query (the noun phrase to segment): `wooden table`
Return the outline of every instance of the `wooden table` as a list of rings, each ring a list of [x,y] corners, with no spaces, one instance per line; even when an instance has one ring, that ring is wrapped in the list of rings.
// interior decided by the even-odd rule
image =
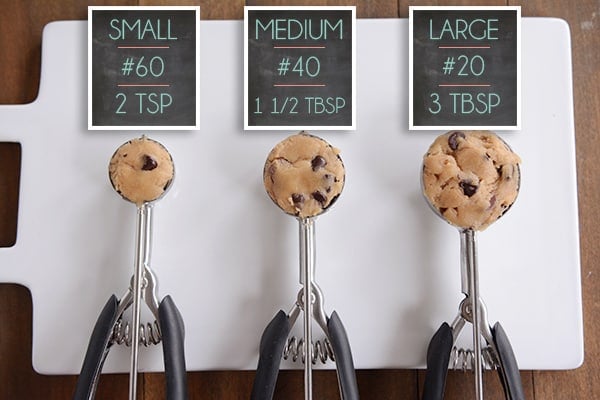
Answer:
[[[501,1],[418,1],[396,0],[356,1],[247,1],[235,0],[173,1],[131,0],[127,1],[97,0],[88,5],[201,5],[203,19],[243,19],[243,5],[357,5],[357,18],[407,18],[409,5],[521,5],[523,17],[557,17],[565,19],[570,25],[572,39],[576,136],[584,326],[585,332],[585,361],[582,367],[572,371],[521,371],[527,398],[536,400],[565,399],[600,399],[600,279],[599,248],[600,231],[596,223],[600,218],[600,189],[600,169],[594,165],[600,152],[600,18],[600,0],[566,2],[557,0]],[[50,21],[87,18],[87,3],[76,0],[32,0],[24,1],[0,0],[0,104],[20,104],[33,101],[36,97],[39,83],[41,36],[43,26]],[[37,374],[31,367],[32,308],[30,295],[26,287],[10,284],[0,284],[0,400],[17,400],[32,399],[63,400],[71,397],[76,380],[76,376],[45,376]],[[16,242],[20,149],[17,144],[0,143],[0,246],[10,246]],[[424,376],[424,371],[408,370],[362,370],[357,373],[362,399],[419,399]],[[190,399],[248,399],[254,375],[252,371],[189,372]],[[278,382],[276,398],[290,400],[303,398],[301,371],[282,371]],[[128,375],[108,375],[101,378],[97,399],[127,399]],[[445,399],[473,399],[472,374],[451,372]],[[317,371],[314,380],[316,399],[338,399],[335,371]],[[163,374],[144,374],[140,379],[140,400],[163,399]],[[504,395],[495,373],[485,373],[486,399],[503,399]],[[68,321],[68,311],[63,317]]]

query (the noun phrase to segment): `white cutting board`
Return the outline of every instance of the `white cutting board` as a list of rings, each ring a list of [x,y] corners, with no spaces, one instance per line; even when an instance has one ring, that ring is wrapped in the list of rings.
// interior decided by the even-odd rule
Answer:
[[[431,212],[419,191],[421,157],[438,133],[407,131],[408,20],[359,20],[357,24],[357,130],[353,132],[315,132],[339,148],[347,169],[347,184],[336,206],[316,221],[317,255],[316,278],[324,293],[327,313],[337,310],[346,326],[357,368],[408,368],[424,366],[427,343],[441,322],[454,319],[460,299],[459,234]],[[290,309],[299,288],[297,221],[275,207],[262,188],[262,166],[270,149],[291,132],[243,132],[243,21],[201,21],[201,131],[151,133],[173,154],[177,171],[175,186],[155,207],[153,266],[159,280],[160,297],[171,293],[186,322],[186,355],[188,370],[255,369],[261,331],[279,308]],[[31,290],[33,301],[33,367],[44,374],[78,373],[94,321],[110,294],[123,294],[133,271],[135,208],[112,191],[107,176],[108,159],[120,144],[144,132],[94,131],[86,130],[87,22],[53,22],[44,29],[40,95],[32,104],[0,106],[0,140],[22,143],[22,169],[17,240],[15,247],[0,249],[0,281],[22,283]],[[569,25],[558,19],[524,19],[522,26],[523,130],[501,134],[522,157],[522,189],[516,204],[503,219],[478,236],[481,293],[488,306],[490,322],[501,321],[510,337],[521,369],[561,369],[577,367],[584,361]],[[161,346],[141,350],[140,366],[143,371],[162,371]],[[104,372],[126,372],[129,367],[127,348],[113,347]],[[302,368],[285,362],[285,368]]]

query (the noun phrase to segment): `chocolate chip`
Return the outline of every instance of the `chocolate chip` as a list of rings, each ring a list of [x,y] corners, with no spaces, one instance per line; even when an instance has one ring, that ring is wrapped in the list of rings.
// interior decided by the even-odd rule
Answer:
[[[313,198],[323,206],[327,200],[326,196],[324,196],[320,191],[316,191],[311,194],[311,195]]]
[[[448,208],[440,207],[439,210],[440,214],[442,214],[442,215],[446,212]]]
[[[458,149],[458,138],[460,137],[464,139],[465,138],[465,134],[463,132],[459,131],[455,131],[450,134],[450,135],[448,139],[448,144],[449,146],[453,151]]]
[[[155,169],[158,165],[157,161],[149,155],[144,155],[143,158],[144,163],[141,169],[145,171],[150,171]]]
[[[468,197],[472,196],[477,192],[478,186],[474,185],[471,183],[467,181],[462,181],[458,184],[462,189],[464,194]]]
[[[311,162],[312,170],[315,171],[323,167],[327,164],[327,161],[322,156],[316,155]]]
[[[305,200],[303,195],[298,193],[293,193],[291,197],[295,207],[301,208]]]

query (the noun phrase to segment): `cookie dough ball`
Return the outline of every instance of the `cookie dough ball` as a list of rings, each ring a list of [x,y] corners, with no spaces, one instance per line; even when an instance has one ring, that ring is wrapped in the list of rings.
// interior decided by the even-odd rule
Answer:
[[[109,163],[109,178],[114,189],[125,199],[138,205],[156,200],[166,192],[171,184],[174,176],[174,164],[170,154],[163,145],[156,141],[143,136],[125,143],[116,150]]]
[[[452,131],[438,137],[430,147],[423,160],[422,180],[424,193],[431,206],[438,211],[449,223],[461,228],[479,230],[483,230],[499,218],[512,206],[518,194],[520,182],[519,156],[514,153],[503,140],[490,131]]]
[[[302,218],[314,217],[320,214],[331,206],[337,199],[343,188],[345,180],[345,169],[338,150],[322,139],[302,131],[287,138],[275,146],[268,156],[264,167],[263,176],[266,191],[273,201],[286,213]]]

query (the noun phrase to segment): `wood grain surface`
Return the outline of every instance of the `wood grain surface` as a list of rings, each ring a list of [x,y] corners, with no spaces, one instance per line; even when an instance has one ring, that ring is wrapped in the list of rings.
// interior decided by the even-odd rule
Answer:
[[[244,5],[357,5],[357,18],[407,18],[409,5],[521,5],[523,17],[559,17],[569,22],[572,38],[576,139],[585,343],[585,361],[582,367],[571,371],[521,371],[527,399],[544,400],[584,399],[589,400],[600,398],[600,276],[599,252],[600,170],[596,165],[600,149],[598,130],[600,119],[600,0],[569,2],[556,0],[502,1],[417,1],[395,0],[360,1],[277,1],[207,0],[203,1],[133,0],[126,1],[34,0],[19,1],[0,0],[0,104],[24,104],[36,99],[39,83],[42,28],[47,22],[58,20],[87,19],[87,5],[200,5],[202,19],[242,19]],[[31,297],[26,288],[12,284],[0,284],[0,400],[18,400],[29,399],[62,400],[71,398],[76,380],[75,376],[45,376],[37,374],[31,367],[32,310]],[[12,143],[0,143],[0,247],[11,247],[16,241],[20,155],[20,145]],[[365,400],[420,399],[424,371],[406,370],[359,370],[357,374],[361,397]],[[252,371],[189,372],[190,399],[214,399],[221,400],[248,399],[254,375]],[[303,399],[302,371],[284,371],[280,374],[275,398],[288,400]],[[128,375],[102,375],[96,399],[127,399]],[[473,374],[452,372],[449,377],[445,399],[473,399]],[[335,373],[331,371],[316,371],[314,399],[326,400],[339,398]],[[140,380],[139,399],[150,400],[164,399],[164,376],[160,374],[143,374]],[[505,399],[495,373],[485,373],[485,399]]]

